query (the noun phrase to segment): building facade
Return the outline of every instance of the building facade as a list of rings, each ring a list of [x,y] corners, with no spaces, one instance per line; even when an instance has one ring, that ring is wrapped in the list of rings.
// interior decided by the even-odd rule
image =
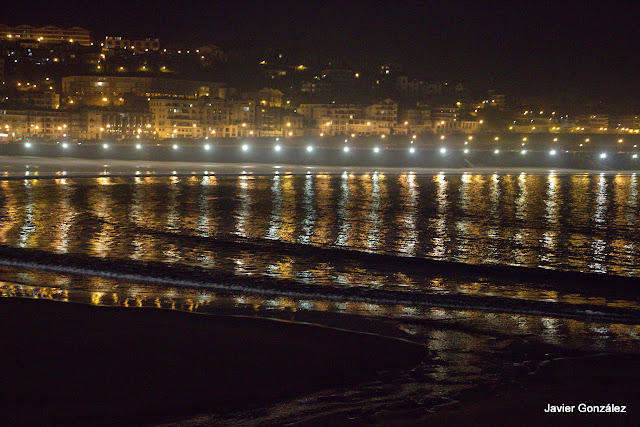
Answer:
[[[162,139],[171,138],[202,138],[204,134],[201,120],[200,109],[195,101],[191,100],[171,98],[154,98],[149,103],[149,110],[153,117],[153,124],[157,137]]]
[[[13,139],[37,139],[48,140],[59,139],[65,137],[69,134],[69,127],[67,122],[68,116],[65,112],[46,110],[0,110],[0,126],[3,130],[3,133],[8,135]]]
[[[60,109],[60,95],[52,91],[36,92],[30,91],[26,91],[21,94],[20,99],[22,104],[23,104],[28,108],[53,109]]]
[[[160,97],[178,97],[194,99],[205,96],[221,98],[225,99],[229,91],[224,83],[150,77],[95,76],[68,76],[62,78],[62,93],[75,102],[79,102],[89,105],[102,106],[116,104],[126,95],[143,98]]]
[[[127,39],[120,37],[107,36],[105,39],[104,46],[109,49],[132,49],[143,52],[154,51],[160,51],[160,40],[156,38],[136,39]]]
[[[27,25],[23,25],[12,27],[5,25],[0,25],[0,38],[4,40],[26,43],[28,42],[48,44],[71,43],[76,43],[86,46],[91,46],[91,35],[90,31],[80,27],[74,27],[67,29],[63,29],[55,26],[35,27]]]

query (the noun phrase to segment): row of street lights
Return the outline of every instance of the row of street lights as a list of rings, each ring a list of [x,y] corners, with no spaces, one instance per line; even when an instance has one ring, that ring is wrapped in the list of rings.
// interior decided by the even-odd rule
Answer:
[[[439,150],[440,154],[444,156],[450,151],[445,147],[441,147]],[[275,152],[280,152],[284,149],[279,143],[273,147]],[[559,150],[552,149],[547,153],[551,156],[555,156],[559,154]],[[247,144],[243,144],[241,148],[243,152],[248,152],[251,147]],[[311,153],[314,151],[314,147],[309,144],[306,148],[307,153]],[[210,151],[212,147],[210,144],[205,144],[202,148],[206,151]],[[407,149],[410,154],[416,154],[416,149],[412,146]],[[603,152],[598,155],[602,159],[606,159],[608,155],[607,152]],[[32,148],[33,144],[30,142],[25,142],[24,147],[28,149]],[[69,149],[69,144],[65,142],[59,145],[64,149]],[[344,146],[342,151],[346,153],[350,152],[350,146]],[[142,150],[144,145],[136,143],[135,148],[138,150]],[[519,151],[521,155],[525,155],[529,153],[529,150],[524,149]],[[102,146],[104,150],[108,150],[111,146],[105,142]],[[471,153],[470,149],[466,148],[461,151],[465,155]],[[177,144],[172,144],[172,150],[177,150],[181,147]],[[373,152],[377,154],[381,151],[380,147],[374,147]],[[496,155],[500,155],[501,151],[500,149],[496,149],[492,152]],[[635,153],[630,156],[634,159],[638,159],[638,154]],[[565,150],[566,153],[569,153],[569,150]]]

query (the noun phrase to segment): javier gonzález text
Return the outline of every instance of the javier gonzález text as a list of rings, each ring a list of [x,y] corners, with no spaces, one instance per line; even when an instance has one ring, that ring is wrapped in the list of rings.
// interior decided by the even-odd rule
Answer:
[[[544,411],[548,413],[572,413],[576,412],[583,413],[626,413],[626,406],[613,404],[610,403],[605,405],[590,405],[583,403],[576,405],[567,405],[563,404],[559,405],[554,405],[548,404]]]

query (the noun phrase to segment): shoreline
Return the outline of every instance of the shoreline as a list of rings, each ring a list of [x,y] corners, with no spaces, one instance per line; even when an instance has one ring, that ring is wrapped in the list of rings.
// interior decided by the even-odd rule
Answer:
[[[0,332],[4,345],[0,358],[0,387],[4,386],[0,422],[9,425],[56,423],[78,425],[139,424],[197,425],[221,419],[214,415],[253,410],[326,390],[380,380],[380,372],[401,372],[421,364],[433,362],[426,347],[405,340],[302,323],[250,317],[201,314],[150,308],[130,308],[97,306],[20,298],[0,298],[0,319],[4,327]],[[467,424],[470,420],[479,425],[538,425],[551,422],[560,423],[630,424],[639,419],[640,355],[622,353],[589,354],[563,358],[519,363],[503,379],[492,383],[481,382],[454,398],[432,407],[365,412],[353,418],[355,411],[328,413],[300,420],[296,425],[360,424],[409,426],[418,424],[449,425]],[[580,405],[626,405],[625,413],[555,413],[544,412],[549,405]],[[525,349],[516,344],[513,355]]]
[[[497,388],[478,387],[462,396],[459,403],[442,408],[420,420],[420,424],[437,425],[459,425],[474,420],[474,425],[636,425],[640,418],[640,397],[637,392],[640,385],[640,355],[607,353],[574,357],[558,358],[541,363],[534,372],[522,377],[521,381]],[[405,420],[384,421],[385,425],[403,426],[416,425],[416,420]]]
[[[63,178],[132,177],[143,178],[147,177],[218,176],[247,174],[257,176],[264,175],[285,174],[302,175],[307,174],[340,175],[346,172],[359,174],[378,173],[393,175],[407,174],[424,175],[436,175],[441,173],[450,175],[477,174],[519,174],[546,175],[552,173],[556,175],[596,174],[613,175],[635,175],[635,170],[610,168],[597,169],[556,167],[495,166],[425,167],[410,165],[405,166],[361,165],[332,165],[277,163],[194,161],[127,160],[111,159],[89,159],[68,157],[18,156],[0,155],[0,180],[22,179],[59,179]]]
[[[178,266],[160,262],[102,258],[71,254],[58,254],[35,249],[19,249],[0,244],[0,266],[75,275],[111,278],[155,285],[165,285],[206,289],[227,294],[241,292],[245,294],[260,295],[265,298],[281,296],[309,299],[320,297],[328,300],[371,302],[386,305],[414,304],[418,306],[454,309],[470,309],[495,313],[526,314],[540,316],[548,316],[603,323],[640,324],[640,317],[636,310],[622,308],[522,300],[515,304],[512,299],[493,296],[449,295],[424,294],[390,290],[348,289],[323,286],[305,285],[286,279],[257,276],[248,276],[239,281],[236,276],[228,273],[216,272],[201,267],[182,265]],[[418,258],[401,259],[397,257],[373,254],[366,257],[371,261],[393,265],[400,260],[427,274],[435,271],[445,276],[471,277],[487,276],[500,279],[525,274],[538,281],[551,280],[557,284],[567,286],[578,281],[586,286],[591,286],[603,279],[598,274],[507,266],[476,265]],[[638,281],[637,277],[617,276],[607,276],[608,283],[619,287],[623,291],[631,289]],[[306,249],[311,256],[317,251]],[[256,248],[248,247],[255,252]]]
[[[108,307],[15,298],[0,298],[1,339],[4,345],[0,357],[0,385],[3,397],[2,424],[32,424],[51,423],[74,424],[153,423],[188,417],[198,413],[217,411],[223,412],[254,407],[331,387],[347,385],[376,379],[378,372],[412,367],[428,359],[429,353],[425,346],[403,340],[312,325],[257,318],[204,315],[157,309]]]

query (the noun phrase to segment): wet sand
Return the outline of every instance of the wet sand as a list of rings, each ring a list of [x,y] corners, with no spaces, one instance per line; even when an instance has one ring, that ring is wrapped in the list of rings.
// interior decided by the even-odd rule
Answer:
[[[390,175],[412,173],[418,175],[435,175],[442,173],[449,175],[476,174],[521,174],[548,174],[552,172],[557,175],[590,174],[602,173],[610,175],[623,174],[630,175],[634,171],[610,169],[595,170],[591,169],[552,167],[504,167],[494,166],[453,168],[449,167],[419,167],[415,166],[397,167],[375,166],[336,166],[277,164],[270,164],[250,162],[236,163],[171,161],[96,159],[68,158],[28,156],[0,156],[0,179],[19,179],[74,178],[106,176],[117,177],[146,176],[184,176],[214,174],[218,176],[248,174],[258,175],[289,174],[300,175],[309,173],[314,175],[319,174],[338,175],[345,172],[359,174],[376,172]]]
[[[481,386],[462,395],[459,402],[445,407],[435,408],[433,414],[419,419],[372,420],[371,424],[402,426],[423,425],[451,426],[460,425],[484,425],[488,426],[511,425],[523,426],[560,425],[638,425],[640,419],[640,356],[623,354],[603,354],[590,356],[558,359],[544,362],[533,373],[522,377],[521,381],[496,387]],[[625,407],[626,412],[581,412],[579,404],[606,410],[608,403],[610,409]],[[573,406],[572,412],[545,412],[549,405],[558,406]]]
[[[17,298],[0,298],[0,367],[0,424],[24,425],[29,424],[147,424],[181,419],[200,413],[212,413],[250,408],[328,388],[376,379],[378,372],[410,367],[428,359],[429,355],[424,346],[395,339],[310,325],[253,318],[202,315],[157,309],[104,307]]]
[[[0,354],[0,425],[63,424],[90,425],[182,423],[200,414],[211,414],[255,408],[325,389],[376,380],[379,372],[406,368],[431,359],[425,347],[404,341],[310,325],[253,318],[202,315],[168,310],[87,306],[78,304],[0,297],[0,339],[3,344]],[[428,408],[403,415],[403,411],[380,412],[372,416],[351,418],[339,413],[307,420],[299,425],[545,425],[636,425],[640,417],[640,355],[605,354],[552,360],[537,366],[528,365],[506,383],[481,385],[462,394],[455,403],[436,407],[427,415]],[[580,413],[576,407],[581,403],[592,405],[625,405],[626,413]],[[576,405],[573,413],[548,413],[543,410],[549,405]]]

